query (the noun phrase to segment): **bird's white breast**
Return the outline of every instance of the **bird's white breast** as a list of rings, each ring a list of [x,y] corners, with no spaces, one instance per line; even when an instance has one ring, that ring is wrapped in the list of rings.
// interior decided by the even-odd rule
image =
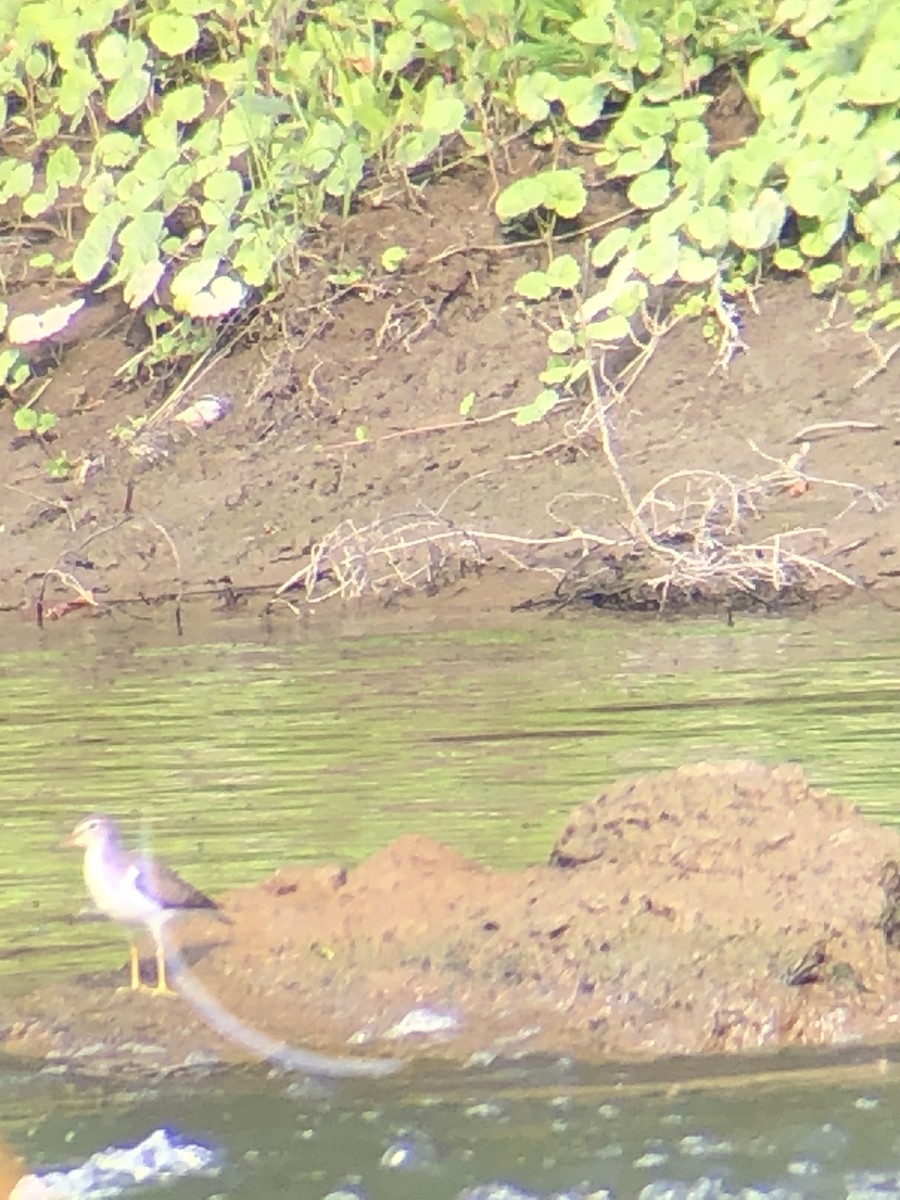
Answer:
[[[87,848],[84,861],[84,877],[87,888],[98,909],[108,917],[127,925],[147,925],[155,922],[160,915],[160,906],[152,899],[141,892],[138,886],[139,868],[137,863],[129,862],[117,854],[110,855],[101,843]]]

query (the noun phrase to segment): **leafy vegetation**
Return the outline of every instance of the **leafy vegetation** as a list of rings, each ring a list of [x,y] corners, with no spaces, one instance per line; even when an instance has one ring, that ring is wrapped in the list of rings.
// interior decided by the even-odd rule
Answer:
[[[873,300],[869,286],[897,256],[900,243],[900,7],[892,0],[637,0],[352,0],[312,7],[299,0],[12,0],[0,12],[0,118],[5,154],[0,161],[0,204],[24,224],[53,220],[70,236],[71,254],[52,269],[86,286],[120,289],[129,306],[141,310],[153,337],[134,367],[210,345],[218,322],[302,267],[305,235],[329,205],[346,215],[361,192],[465,158],[497,164],[503,140],[526,135],[548,151],[545,166],[498,192],[495,212],[504,226],[533,218],[548,247],[548,266],[521,278],[517,291],[529,304],[576,295],[578,312],[551,332],[544,389],[519,420],[540,419],[583,375],[585,349],[631,339],[649,303],[665,287],[686,311],[722,313],[766,269],[805,274],[816,292],[848,285],[863,325],[898,323],[898,302],[884,282]],[[588,242],[586,257],[554,252],[559,222],[577,223],[589,207],[586,167],[623,190],[628,206],[619,222]],[[734,144],[718,145],[710,133],[709,112],[726,77],[754,115],[751,130]],[[0,350],[0,382],[13,391],[29,378],[28,364],[8,333]],[[385,271],[402,270],[405,248],[391,247],[381,261]]]

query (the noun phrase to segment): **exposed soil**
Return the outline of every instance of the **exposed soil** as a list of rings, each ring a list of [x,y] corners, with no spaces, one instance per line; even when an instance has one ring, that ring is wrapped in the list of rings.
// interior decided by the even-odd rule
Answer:
[[[282,299],[253,321],[234,348],[187,389],[183,403],[214,393],[232,404],[224,420],[195,434],[173,416],[155,420],[129,445],[110,438],[110,431],[158,412],[176,377],[126,387],[114,374],[143,344],[137,321],[110,296],[93,299],[39,401],[61,417],[54,442],[8,435],[0,445],[1,610],[31,613],[48,569],[63,569],[104,604],[202,592],[224,605],[265,605],[283,583],[309,563],[310,549],[344,521],[387,523],[375,542],[407,549],[372,557],[373,539],[345,537],[344,582],[409,579],[433,592],[478,562],[478,582],[463,580],[467,606],[475,611],[550,597],[568,569],[561,593],[600,602],[658,600],[661,588],[633,586],[629,559],[583,558],[573,529],[618,538],[631,521],[595,430],[580,433],[577,404],[521,429],[508,414],[535,396],[548,353],[542,312],[526,312],[513,293],[522,271],[546,264],[544,247],[505,243],[493,214],[488,176],[466,171],[408,195],[366,204],[346,223],[333,222],[308,241],[305,273]],[[810,529],[793,544],[896,601],[898,392],[895,359],[860,387],[854,386],[877,365],[873,346],[850,328],[849,311],[810,297],[804,284],[774,280],[758,293],[759,314],[743,305],[745,349],[721,372],[698,324],[682,322],[664,338],[614,414],[616,455],[636,498],[663,477],[685,469],[721,472],[739,482],[774,473],[798,450],[797,435],[809,429],[804,481],[770,487],[743,537]],[[59,285],[18,270],[35,248],[25,242],[3,262],[14,313],[65,300]],[[698,536],[678,520],[686,483],[679,477],[664,490],[673,515],[656,530],[669,545]],[[622,200],[596,185],[585,221],[599,221],[619,210]],[[46,461],[63,450],[80,470],[66,483],[49,480]],[[400,274],[385,274],[380,253],[395,244],[411,251]],[[74,598],[73,585],[48,579],[46,607]],[[365,281],[350,287],[334,283],[335,270],[361,266]],[[823,574],[801,592],[848,589]],[[494,539],[551,539],[548,548]],[[460,416],[460,403],[473,395],[472,415]],[[333,575],[316,585],[319,596],[336,584]]]
[[[424,1055],[459,1062],[474,1054],[564,1053],[588,1060],[890,1041],[900,1017],[900,957],[883,930],[899,930],[883,919],[885,899],[878,882],[885,861],[900,856],[900,834],[871,824],[838,798],[809,788],[799,768],[737,763],[697,765],[620,784],[574,811],[543,866],[500,873],[421,837],[402,837],[353,870],[286,866],[264,883],[221,898],[232,925],[225,934],[196,922],[180,927],[196,975],[227,1009],[273,1038],[322,1050],[410,1058]],[[51,987],[16,1002],[15,1020],[4,1029],[3,1049],[95,1068],[154,1070],[246,1058],[246,1053],[210,1031],[183,1000],[113,990],[128,979],[124,965],[120,979],[82,979]],[[405,1015],[424,1009],[455,1022],[443,1032],[395,1036]]]

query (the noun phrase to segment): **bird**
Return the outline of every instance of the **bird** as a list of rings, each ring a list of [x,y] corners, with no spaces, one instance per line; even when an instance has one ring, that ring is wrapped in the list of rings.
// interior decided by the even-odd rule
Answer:
[[[98,910],[107,917],[125,926],[129,930],[130,950],[130,987],[132,991],[148,990],[155,995],[177,995],[169,985],[164,937],[165,926],[180,912],[203,910],[226,923],[231,924],[216,902],[185,880],[168,866],[150,855],[126,849],[115,821],[105,814],[96,813],[82,819],[66,841],[66,845],[84,848],[83,870],[86,887]],[[142,983],[137,945],[133,930],[145,927],[152,935],[156,947],[157,985],[151,989]]]

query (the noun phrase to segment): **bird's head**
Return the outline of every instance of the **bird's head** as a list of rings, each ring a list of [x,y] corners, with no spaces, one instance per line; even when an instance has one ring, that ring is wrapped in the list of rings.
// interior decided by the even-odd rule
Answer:
[[[93,814],[81,820],[63,844],[67,846],[74,846],[86,849],[95,844],[118,839],[118,834],[114,822],[107,816],[103,814]]]

